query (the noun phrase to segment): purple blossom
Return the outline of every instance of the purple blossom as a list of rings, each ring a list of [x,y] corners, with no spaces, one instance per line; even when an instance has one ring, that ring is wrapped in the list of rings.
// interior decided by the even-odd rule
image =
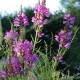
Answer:
[[[63,24],[65,24],[70,28],[72,28],[74,24],[75,20],[75,16],[74,18],[70,13],[66,13],[68,14],[65,14]]]
[[[27,68],[22,71],[20,71],[20,75],[23,76],[21,75],[25,75],[28,70],[28,68]]]
[[[19,62],[19,57],[18,59],[17,55],[15,55],[10,58],[12,66],[18,66]]]
[[[27,65],[28,63],[29,65],[30,60],[31,62],[31,56],[33,55],[29,54],[25,54],[23,58]]]
[[[33,47],[33,44],[27,40],[23,41],[22,43],[22,41],[18,41],[15,45],[13,50],[14,50],[19,56],[20,52],[26,53],[30,53]]]
[[[33,63],[36,63],[38,59],[38,58],[37,54],[33,54],[31,59]]]
[[[63,57],[61,56],[58,57],[59,61],[59,62],[63,62],[62,58],[63,60]]]
[[[42,14],[42,16],[49,17],[50,15],[49,9],[44,6],[46,5],[41,4],[37,4],[35,7],[35,13]]]
[[[0,70],[0,77],[5,78],[6,77],[6,73],[3,69],[1,72]]]
[[[40,32],[39,31],[38,36],[40,38],[44,36],[44,33]]]
[[[59,36],[57,35],[55,35],[55,39],[58,43],[59,41]]]
[[[45,4],[46,0],[43,0],[42,3],[43,4],[36,4],[34,12],[35,14],[36,15],[32,17],[32,22],[33,22],[41,27],[43,27],[43,25],[47,23],[47,19],[44,18],[44,17],[48,18],[50,16],[50,12],[48,8],[45,7]]]
[[[20,72],[19,68],[13,68],[13,75],[16,76],[19,74],[20,74]]]
[[[19,13],[15,19],[13,23],[15,24],[13,25],[18,27],[21,26],[25,26],[29,25],[28,19],[24,12],[20,13]]]
[[[64,46],[66,49],[70,48],[71,43],[66,43],[66,45]]]
[[[63,59],[62,61],[63,57],[61,56],[56,56],[58,57],[54,56],[53,55],[53,59],[56,61],[57,59],[59,62],[63,62]]]
[[[24,53],[31,51],[33,47],[33,46],[32,42],[30,42],[27,40],[26,39],[23,43],[23,52],[26,52]]]
[[[32,69],[37,61],[38,57],[37,54],[25,54],[23,58],[26,64],[28,65],[29,69]]]
[[[72,31],[68,32],[65,32],[65,30],[61,30],[58,35],[55,35],[55,39],[58,43],[59,41],[59,47],[62,48],[62,47],[67,49],[70,48],[70,44],[72,44],[70,42],[72,38]]]
[[[62,48],[66,48],[66,49],[70,48],[72,36],[72,33],[71,28],[72,28],[75,21],[75,16],[74,18],[71,14],[67,13],[69,14],[65,14],[63,24],[66,24],[68,26],[65,26],[63,30],[60,31],[58,35],[55,35],[55,39],[58,43],[59,41],[59,47]]]
[[[18,33],[16,32],[12,29],[8,32],[7,31],[4,38],[7,40],[16,40],[18,36]]]
[[[56,55],[55,57],[54,55],[53,58],[56,62],[57,58]]]
[[[23,58],[26,63],[27,64],[32,63],[36,63],[37,59],[38,58],[36,54],[25,54]]]
[[[22,63],[23,61],[23,65],[24,63],[28,66],[26,67],[33,68],[33,64],[36,63],[38,56],[37,55],[32,53],[32,48],[34,47],[31,41],[30,43],[28,40],[23,40],[25,41],[18,41],[14,47],[14,50],[17,54],[18,55],[16,55],[12,57],[11,58],[11,62],[13,67],[18,67],[20,69],[22,67]],[[18,58],[22,57],[22,62],[18,61],[21,60]],[[21,71],[21,74],[25,73],[23,72],[25,71]],[[16,71],[15,75],[17,73]],[[19,53],[19,56],[18,54]],[[21,56],[21,54],[22,54],[22,55]]]
[[[14,49],[13,50],[17,53],[19,54],[21,52],[23,43],[19,41],[14,45]]]

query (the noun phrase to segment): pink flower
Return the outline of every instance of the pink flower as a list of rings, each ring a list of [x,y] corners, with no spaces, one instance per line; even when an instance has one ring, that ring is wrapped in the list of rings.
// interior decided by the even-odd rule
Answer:
[[[18,14],[14,21],[14,26],[18,26],[16,27],[21,26],[25,26],[29,25],[28,19],[26,15],[24,14],[26,13],[21,12],[23,13]]]
[[[58,35],[55,35],[55,39],[58,43],[59,41],[59,47],[62,48],[66,48],[66,49],[70,48],[71,43],[70,42],[72,38],[72,31],[67,30],[69,31],[65,30],[65,27],[64,30],[61,30]]]
[[[55,35],[55,40],[59,42],[59,36],[57,35]]]
[[[67,43],[65,46],[66,49],[70,48],[71,43]]]
[[[66,13],[64,17],[64,19],[63,24],[67,25],[68,28],[72,28],[75,22],[75,17],[70,14],[71,13]]]
[[[5,78],[6,77],[6,73],[3,69],[1,72],[0,70],[0,77]]]
[[[63,62],[62,58],[63,60],[63,57],[61,56],[58,57],[59,61],[59,62]]]
[[[54,56],[53,58],[56,62],[57,59],[59,62],[63,62],[63,59],[62,61],[63,57],[61,56],[56,56],[58,57]]]
[[[43,4],[36,4],[34,12],[35,14],[36,15],[32,17],[32,22],[33,22],[38,25],[40,25],[41,29],[43,26],[43,25],[47,23],[47,19],[45,19],[48,18],[50,16],[50,12],[48,8],[45,7],[45,4],[46,0],[43,0],[42,3]],[[47,17],[45,18],[43,17]]]
[[[24,42],[20,41],[19,41],[14,45],[14,49],[13,49],[17,54],[19,56],[21,52],[26,53],[31,53],[32,47],[33,49],[33,44],[27,40],[23,41]]]
[[[9,32],[6,32],[4,39],[9,40],[13,40],[17,39],[18,35],[17,31],[16,33],[12,28]]]
[[[38,34],[39,39],[40,38],[45,35],[43,34],[45,33],[40,32]]]

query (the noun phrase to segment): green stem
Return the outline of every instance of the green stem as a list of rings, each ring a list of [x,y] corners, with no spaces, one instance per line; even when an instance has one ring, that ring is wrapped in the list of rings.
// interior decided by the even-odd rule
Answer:
[[[71,44],[73,42],[74,38],[75,38],[77,33],[80,28],[80,27],[78,28],[76,29],[78,30],[76,30],[74,35],[71,41]]]
[[[39,5],[40,4],[40,0],[38,0]]]
[[[38,39],[37,41],[37,36],[38,28],[37,28],[35,37],[34,44],[33,53],[34,51],[36,46]]]
[[[3,37],[3,33],[1,21],[0,19],[0,46],[2,43]]]

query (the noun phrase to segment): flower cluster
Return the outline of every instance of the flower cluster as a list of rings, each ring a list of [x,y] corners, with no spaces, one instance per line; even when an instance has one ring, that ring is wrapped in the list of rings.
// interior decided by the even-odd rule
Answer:
[[[9,57],[9,58],[7,62],[7,66],[5,70],[1,71],[0,72],[0,77],[5,78],[8,76],[17,76],[18,74],[23,75],[25,75],[27,71],[33,68],[35,63],[36,63],[38,57],[37,54],[33,54],[32,50],[33,46],[32,43],[27,40],[26,40],[22,42],[18,41],[15,45],[14,43],[13,48],[14,46],[13,51],[16,53]]]
[[[72,14],[66,14],[64,17],[65,20],[63,21],[64,25],[65,23],[66,25],[63,30],[60,31],[58,35],[55,35],[55,39],[58,43],[59,41],[59,47],[62,48],[62,47],[68,49],[70,46],[71,45],[72,33],[71,29],[74,23],[75,19],[75,18],[70,15]]]
[[[19,41],[14,45],[14,49],[13,50],[19,55],[21,53],[26,53],[24,54],[29,53],[32,51],[33,45],[32,43],[27,40],[23,41]]]
[[[74,18],[70,13],[66,13],[64,17],[63,25],[64,24],[65,24],[70,28],[72,28],[74,24],[75,20],[75,16]]]
[[[46,0],[42,0],[42,3],[36,4],[34,12],[35,14],[36,15],[32,17],[32,22],[36,23],[35,24],[34,28],[35,26],[35,28],[39,27],[39,29],[41,28],[42,29],[44,24],[46,24],[48,20],[45,18],[48,18],[50,16],[50,12],[48,8],[46,8],[45,4]],[[41,30],[39,30],[38,33],[40,33],[39,32],[43,34]],[[43,36],[39,34],[38,34],[38,38],[39,37]]]
[[[0,77],[4,78],[8,76],[17,76],[18,74],[23,75],[25,75],[27,71],[34,67],[34,64],[37,60],[37,55],[35,54],[30,53],[32,54],[25,54],[22,58],[22,60],[20,60],[20,57],[16,56],[18,55],[15,55],[11,57],[10,58],[8,64],[8,68],[7,66],[6,70],[4,70],[0,71]]]
[[[68,32],[66,32],[63,30],[61,30],[58,35],[55,35],[55,39],[58,43],[59,41],[59,47],[62,48],[62,47],[68,49],[69,48],[71,43],[70,42],[72,38],[72,31]]]
[[[54,56],[53,59],[56,61],[63,62],[62,58],[63,60],[63,57],[61,56],[56,56],[58,57]]]
[[[7,31],[4,38],[7,40],[16,40],[18,36],[18,33],[16,32],[12,29],[8,32]]]
[[[8,46],[9,44],[9,52],[6,65],[4,68],[4,70],[0,71],[0,77],[2,77],[2,79],[7,79],[7,77],[12,76],[17,76],[18,74],[22,76],[23,75],[25,75],[27,71],[33,68],[35,63],[36,63],[38,57],[37,54],[33,54],[32,49],[34,47],[32,43],[33,42],[31,42],[27,40],[20,40],[19,38],[21,34],[22,36],[22,33],[18,35],[18,32],[14,32],[16,31],[12,29],[8,32],[7,31],[4,38],[9,41]],[[20,26],[22,27],[18,29],[20,29],[24,28],[21,26],[25,26],[29,24],[28,21],[28,20],[25,14],[22,12],[22,13],[18,15],[14,21],[14,26]]]
[[[28,19],[24,12],[20,12],[22,13],[18,14],[14,21],[14,26],[18,26],[17,27],[21,26],[25,26],[29,25]]]
[[[34,10],[35,15],[36,16],[32,17],[32,22],[34,22],[39,25],[41,26],[39,27],[43,27],[43,25],[47,23],[47,19],[44,19],[44,17],[49,17],[50,13],[48,7],[47,9],[44,5],[40,4],[42,5],[38,4],[35,6],[35,12]]]
[[[0,78],[1,76],[3,80],[4,80],[5,76],[6,78],[6,73],[3,69],[1,72],[0,70]]]

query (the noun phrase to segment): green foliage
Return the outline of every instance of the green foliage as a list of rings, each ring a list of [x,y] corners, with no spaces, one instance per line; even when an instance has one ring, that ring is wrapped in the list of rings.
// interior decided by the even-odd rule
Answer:
[[[3,33],[2,28],[1,19],[0,22],[0,46],[2,43],[3,37]]]

